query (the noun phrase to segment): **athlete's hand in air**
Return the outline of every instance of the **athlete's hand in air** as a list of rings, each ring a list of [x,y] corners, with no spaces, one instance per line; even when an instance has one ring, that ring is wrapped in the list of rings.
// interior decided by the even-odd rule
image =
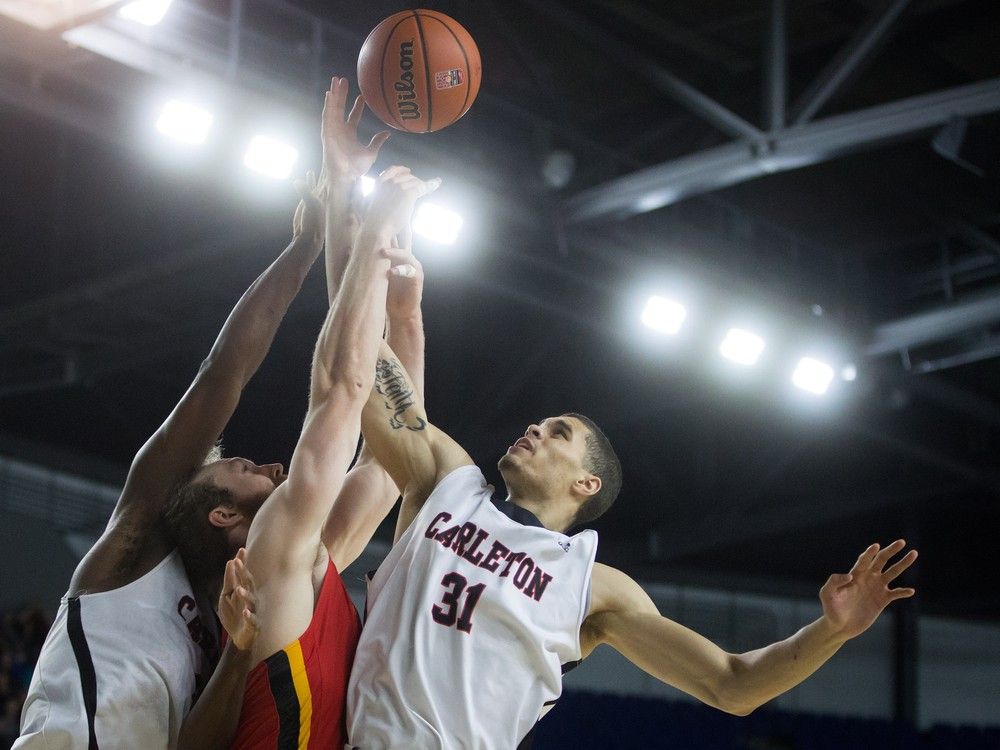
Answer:
[[[314,173],[308,172],[305,181],[296,181],[295,186],[300,196],[300,201],[294,213],[292,231],[294,240],[302,237],[322,243],[324,227],[324,215],[323,208],[317,196],[318,191]]]
[[[825,618],[843,638],[852,638],[862,633],[870,626],[889,603],[895,600],[914,596],[914,588],[889,588],[889,584],[911,566],[917,557],[917,550],[911,550],[891,566],[886,567],[890,559],[905,548],[905,540],[898,540],[882,550],[877,543],[863,551],[848,574],[833,574],[819,592]]]
[[[256,611],[256,597],[254,579],[245,566],[246,550],[242,547],[234,558],[227,563],[221,592],[218,605],[218,613],[221,623],[235,647],[241,651],[248,651],[253,645],[259,631],[259,623]]]
[[[325,98],[322,119],[321,135],[322,139],[324,176],[328,179],[338,177],[353,180],[367,173],[374,163],[381,147],[389,137],[389,131],[382,131],[376,134],[367,145],[360,144],[356,133],[366,104],[362,96],[357,97],[349,114],[345,119],[344,114],[349,85],[347,79],[334,77]]]
[[[415,204],[418,199],[435,191],[442,184],[439,178],[426,181],[421,180],[412,174],[408,168],[401,166],[393,166],[380,173],[364,223],[370,228],[396,235],[405,230],[409,225]]]
[[[422,266],[412,252],[411,243],[411,233],[408,228],[392,242],[392,247],[383,250],[383,256],[389,259],[391,264],[386,305],[386,312],[388,320],[409,320],[420,316],[424,275]]]

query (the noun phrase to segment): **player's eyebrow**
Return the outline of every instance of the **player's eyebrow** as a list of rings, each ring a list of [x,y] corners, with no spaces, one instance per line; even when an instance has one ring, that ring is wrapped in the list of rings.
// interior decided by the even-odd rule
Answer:
[[[551,419],[546,419],[545,422],[552,422],[555,426],[556,429],[561,429],[565,430],[570,438],[572,438],[573,432],[571,423],[564,419],[560,418],[555,418]]]

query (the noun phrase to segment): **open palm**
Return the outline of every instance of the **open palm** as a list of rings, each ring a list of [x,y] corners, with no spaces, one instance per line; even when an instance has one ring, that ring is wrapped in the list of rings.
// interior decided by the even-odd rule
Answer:
[[[247,651],[252,647],[259,631],[259,623],[256,613],[255,581],[245,565],[246,551],[242,547],[235,557],[227,563],[222,590],[218,605],[218,614],[221,623],[235,647],[242,651]]]
[[[329,178],[338,176],[353,180],[367,173],[375,162],[381,147],[389,137],[389,131],[382,131],[376,134],[366,146],[357,139],[357,131],[365,106],[364,98],[357,97],[348,116],[344,117],[348,87],[348,79],[334,77],[325,98],[322,117],[323,175]]]
[[[895,600],[914,596],[914,588],[889,588],[889,584],[911,566],[917,557],[917,550],[911,550],[891,566],[886,567],[888,561],[905,547],[905,540],[898,540],[883,549],[877,544],[873,544],[860,555],[848,574],[833,574],[819,592],[825,618],[848,639],[867,630],[889,603]]]

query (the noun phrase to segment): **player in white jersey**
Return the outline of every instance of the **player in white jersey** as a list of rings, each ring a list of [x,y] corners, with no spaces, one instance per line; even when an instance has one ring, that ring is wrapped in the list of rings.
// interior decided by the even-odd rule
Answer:
[[[153,750],[175,746],[185,716],[207,682],[220,655],[212,604],[222,592],[219,612],[231,634],[217,672],[233,695],[222,697],[238,704],[250,656],[246,647],[255,628],[254,615],[233,586],[221,592],[226,561],[245,543],[250,520],[266,499],[285,478],[281,464],[257,465],[241,457],[214,461],[202,467],[238,403],[242,391],[262,361],[286,311],[323,247],[324,207],[306,189],[295,213],[292,242],[249,288],[232,311],[194,381],[169,416],[137,453],[107,528],[76,569],[40,655],[23,711],[17,750],[73,750],[96,747]],[[183,561],[163,518],[165,507],[177,505],[177,489],[211,474],[218,505],[204,509],[210,520],[200,537],[183,540],[195,554]],[[328,203],[349,204],[344,198],[351,185],[328,182]],[[358,150],[371,167],[386,133]],[[371,461],[355,471],[356,485],[371,486],[364,476],[383,472]],[[338,137],[353,139],[361,109],[357,117]],[[387,479],[383,488],[390,508],[397,492]],[[224,715],[212,723],[234,726],[239,718]],[[351,531],[358,524],[342,517],[339,524]],[[190,747],[206,746],[194,738]]]
[[[742,716],[809,677],[850,638],[866,630],[891,601],[915,594],[911,588],[890,589],[888,584],[912,564],[917,554],[912,550],[888,568],[889,560],[906,546],[902,540],[864,550],[848,574],[832,575],[819,592],[824,615],[786,640],[743,654],[730,654],[692,631],[660,615],[650,597],[626,574],[594,561],[597,539],[593,530],[570,535],[566,530],[600,516],[613,503],[621,484],[621,469],[610,443],[594,422],[579,414],[566,414],[531,425],[498,462],[510,496],[497,505],[479,470],[461,447],[431,424],[400,363],[385,345],[379,357],[375,388],[364,413],[363,432],[378,459],[404,491],[393,548],[371,581],[365,626],[359,644],[348,692],[348,730],[351,746],[365,750],[396,748],[513,749],[561,690],[561,666],[584,657],[601,643],[608,643],[644,671],[721,710]]]

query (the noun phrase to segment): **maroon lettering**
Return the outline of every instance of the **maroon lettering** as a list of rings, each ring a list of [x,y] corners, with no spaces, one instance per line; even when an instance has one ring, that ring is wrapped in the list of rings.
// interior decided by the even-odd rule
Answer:
[[[475,565],[478,565],[484,556],[482,552],[476,552],[481,543],[487,538],[489,534],[486,530],[480,529],[476,537],[471,546],[462,554],[463,558]]]
[[[466,544],[471,540],[478,528],[476,525],[470,522],[466,522],[462,527],[452,547],[452,549],[461,557],[464,553]]]
[[[533,561],[530,557],[526,557],[521,563],[516,571],[512,580],[515,587],[519,589],[523,589],[535,567]]]
[[[536,567],[534,571],[530,582],[523,590],[524,595],[531,597],[537,601],[540,601],[548,584],[552,579],[552,575],[545,573],[541,568]]]
[[[425,533],[425,537],[432,540],[438,532],[437,523],[445,523],[451,520],[452,515],[446,512],[441,512],[436,515],[429,526]]]
[[[447,548],[451,546],[456,536],[460,532],[461,527],[457,525],[437,534],[435,538],[443,547]]]
[[[500,573],[500,577],[507,577],[513,565],[525,558],[526,554],[525,552],[512,553],[507,557],[508,563],[504,570]]]
[[[506,558],[510,551],[505,545],[494,539],[491,549],[479,566],[491,572],[495,572],[499,565],[500,561]]]

